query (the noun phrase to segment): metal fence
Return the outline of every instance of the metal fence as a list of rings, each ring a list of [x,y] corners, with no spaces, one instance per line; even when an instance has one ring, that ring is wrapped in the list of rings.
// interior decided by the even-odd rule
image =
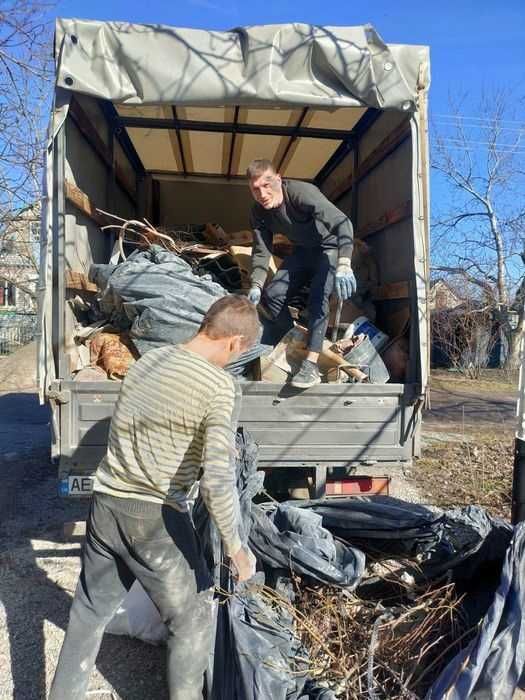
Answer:
[[[11,318],[7,320],[0,320],[0,355],[8,355],[34,339],[36,332],[36,318],[33,316],[24,316],[20,318]]]

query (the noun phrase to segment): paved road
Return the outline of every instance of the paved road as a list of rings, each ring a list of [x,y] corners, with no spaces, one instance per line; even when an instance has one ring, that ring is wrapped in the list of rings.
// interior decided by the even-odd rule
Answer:
[[[505,394],[499,393],[490,394],[485,392],[481,393],[469,392],[461,390],[431,388],[431,407],[424,415],[424,425],[431,427],[439,427],[445,429],[458,429],[463,425],[471,427],[493,425],[498,425],[512,430],[515,424],[516,408],[516,395],[509,393]]]
[[[87,502],[65,500],[58,497],[57,466],[50,463],[50,449],[51,437],[49,407],[39,405],[38,398],[34,392],[13,392],[0,394],[0,477],[1,481],[0,496],[0,551],[13,545],[12,540],[39,533],[43,529],[60,529],[64,522],[84,516],[87,508]]]
[[[41,447],[47,447],[50,441],[49,414],[47,406],[40,406],[36,394],[30,392],[22,393],[9,392],[0,394],[0,443],[2,447],[2,455],[9,460],[14,458],[14,453],[21,456]]]

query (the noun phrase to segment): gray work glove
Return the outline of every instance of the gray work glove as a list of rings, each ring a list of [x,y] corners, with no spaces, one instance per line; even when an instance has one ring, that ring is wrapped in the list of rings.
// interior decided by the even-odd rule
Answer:
[[[353,272],[351,268],[351,259],[346,257],[341,257],[338,261],[336,271],[335,290],[338,297],[344,301],[350,298],[356,291],[357,283]]]
[[[261,288],[257,285],[253,285],[250,289],[248,293],[248,299],[252,304],[257,305],[258,305],[261,299]]]

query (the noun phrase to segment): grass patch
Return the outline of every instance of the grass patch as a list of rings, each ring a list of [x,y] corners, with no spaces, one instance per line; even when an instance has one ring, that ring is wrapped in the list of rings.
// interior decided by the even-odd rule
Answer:
[[[490,428],[481,432],[465,432],[460,436],[460,440],[433,444],[424,449],[422,456],[416,463],[412,473],[416,485],[430,502],[441,507],[449,507],[474,504],[482,506],[492,514],[510,520],[514,442],[513,431]]]
[[[432,388],[444,390],[461,390],[470,393],[489,393],[494,392],[507,394],[516,392],[518,385],[518,372],[514,371],[498,369],[492,369],[482,370],[479,379],[471,379],[459,372],[448,371],[448,370],[437,369],[431,371],[430,380]]]

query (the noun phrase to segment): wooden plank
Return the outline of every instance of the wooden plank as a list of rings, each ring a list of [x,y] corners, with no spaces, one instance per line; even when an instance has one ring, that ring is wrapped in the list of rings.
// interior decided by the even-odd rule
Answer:
[[[375,288],[373,292],[373,299],[376,301],[380,301],[398,299],[405,299],[409,298],[409,281],[400,281],[398,282],[388,283]]]
[[[341,182],[329,196],[329,199],[335,202],[339,199],[363,179],[391,153],[407,139],[410,134],[410,122],[407,120],[398,125],[367,157],[360,165],[358,170],[354,175],[350,175],[347,179]]]
[[[94,283],[90,282],[87,275],[85,273],[74,271],[67,269],[65,275],[65,284],[67,289],[79,290],[91,292],[98,292],[98,286]]]
[[[68,201],[86,216],[99,225],[103,225],[105,222],[105,218],[96,211],[96,206],[87,195],[79,188],[68,180],[65,180],[65,196],[67,201]]]
[[[390,226],[401,222],[411,217],[412,215],[412,200],[407,200],[398,207],[387,211],[376,220],[359,229],[357,236],[362,239],[379,232]]]

